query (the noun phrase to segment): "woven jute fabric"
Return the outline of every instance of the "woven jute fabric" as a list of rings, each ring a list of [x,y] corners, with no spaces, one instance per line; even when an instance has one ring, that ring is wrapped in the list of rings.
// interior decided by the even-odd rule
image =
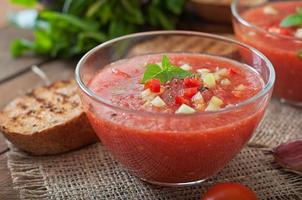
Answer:
[[[140,200],[145,199],[151,200],[155,199],[166,200],[191,200],[199,199],[202,194],[212,185],[219,182],[234,181],[245,184],[254,190],[260,199],[283,200],[298,199],[302,199],[302,177],[284,170],[277,165],[267,151],[280,143],[293,139],[298,138],[302,136],[302,110],[297,108],[282,104],[274,99],[270,104],[264,119],[249,143],[234,160],[233,160],[220,172],[215,176],[198,186],[178,188],[161,187],[148,184],[140,180],[128,172],[117,163],[103,145],[99,143],[87,147],[80,150],[57,156],[35,157],[22,152],[12,146],[11,150],[8,154],[8,165],[13,179],[14,187],[19,191],[21,199],[107,199],[111,200],[124,199]]]

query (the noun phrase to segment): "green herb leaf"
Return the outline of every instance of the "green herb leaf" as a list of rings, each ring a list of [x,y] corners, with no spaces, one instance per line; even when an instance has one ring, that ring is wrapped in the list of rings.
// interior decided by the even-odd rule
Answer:
[[[171,64],[168,57],[165,55],[163,55],[162,61],[162,65],[163,69],[167,69],[171,67]]]
[[[302,25],[302,15],[296,14],[292,14],[294,15],[290,15],[283,19],[281,22],[280,26],[282,27],[286,27],[297,26]]]
[[[11,54],[15,57],[18,57],[22,55],[25,51],[29,50],[33,50],[34,46],[33,48],[33,44],[32,42],[25,39],[17,39],[13,41],[10,46],[10,50]]]
[[[155,64],[151,64],[147,65],[147,68],[144,74],[142,82],[144,83],[149,80],[153,78],[162,71],[162,70],[159,65]]]
[[[155,64],[152,64],[148,65],[143,77],[142,83],[144,83],[153,78],[155,78],[161,81],[161,83],[164,83],[173,79],[174,78],[182,79],[186,77],[192,76],[192,73],[188,71],[181,69],[180,67],[174,66],[171,64],[169,59],[165,54],[162,59],[162,69],[159,65]]]
[[[11,2],[11,3],[15,4],[19,4],[23,6],[30,7],[32,7],[36,5],[37,1],[38,0],[10,0]]]
[[[297,54],[298,58],[302,59],[302,49],[300,49]]]

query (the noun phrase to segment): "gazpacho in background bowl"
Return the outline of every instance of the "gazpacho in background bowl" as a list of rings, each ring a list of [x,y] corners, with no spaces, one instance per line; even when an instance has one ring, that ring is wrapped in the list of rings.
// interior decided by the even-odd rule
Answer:
[[[276,74],[276,84],[274,88],[274,92],[281,100],[295,105],[302,106],[302,24],[302,1],[295,1],[285,0],[281,1],[275,0],[267,1],[265,3],[250,5],[246,5],[244,0],[234,0],[232,4],[233,24],[236,36],[240,41],[256,48],[269,58],[275,68]]]
[[[203,33],[183,31],[157,31],[129,35],[106,42],[89,51],[79,62],[76,69],[76,79],[80,88],[81,98],[90,121],[96,133],[102,142],[119,162],[132,173],[143,180],[155,184],[169,186],[179,186],[197,184],[218,172],[232,159],[237,155],[251,137],[255,129],[259,123],[270,100],[275,76],[273,68],[268,59],[255,49],[241,43],[222,37]],[[250,58],[247,64],[238,53],[238,49]]]

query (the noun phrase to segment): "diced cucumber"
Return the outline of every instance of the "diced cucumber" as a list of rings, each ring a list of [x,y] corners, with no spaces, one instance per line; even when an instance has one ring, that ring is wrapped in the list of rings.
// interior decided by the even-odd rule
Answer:
[[[167,104],[158,96],[156,96],[151,102],[152,105],[156,107],[163,107]]]
[[[215,96],[211,96],[213,97],[211,98],[209,103],[212,104],[213,104],[219,107],[223,105],[224,104],[223,100],[222,100],[219,98]]]
[[[213,73],[206,73],[208,74],[204,74],[202,77],[205,87],[212,88],[216,86],[216,81],[214,76]]]
[[[179,67],[182,69],[188,71],[189,71],[193,68],[188,64],[183,64],[183,65]]]
[[[185,104],[182,104],[176,111],[175,113],[178,114],[188,114],[196,112],[195,111],[195,109],[194,109],[189,106]]]
[[[141,96],[143,100],[148,101],[150,101],[154,99],[156,95],[155,93],[151,92],[152,91],[148,88],[149,89],[145,89],[145,90],[141,92]]]
[[[198,92],[192,97],[192,101],[196,103],[204,103],[204,100],[200,92]]]
[[[225,78],[226,79],[222,79],[220,83],[222,84],[220,85],[226,86],[231,84],[231,81],[229,79]]]

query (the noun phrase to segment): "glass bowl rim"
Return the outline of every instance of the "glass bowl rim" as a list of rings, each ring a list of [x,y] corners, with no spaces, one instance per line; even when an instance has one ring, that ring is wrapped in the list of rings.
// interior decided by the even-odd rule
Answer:
[[[163,116],[171,117],[175,118],[176,117],[192,116],[209,115],[227,112],[232,111],[249,104],[254,102],[260,98],[268,93],[273,86],[275,79],[275,72],[272,64],[267,57],[266,57],[260,52],[254,48],[250,46],[235,40],[221,36],[213,34],[206,33],[193,31],[189,31],[175,30],[170,31],[164,30],[166,31],[152,31],[137,33],[130,34],[106,41],[106,42],[100,44],[87,52],[80,60],[76,65],[75,74],[75,79],[80,89],[90,98],[113,109],[118,110],[125,112],[142,115]],[[213,39],[234,44],[240,46],[249,50],[255,54],[259,57],[264,61],[269,72],[269,77],[267,82],[263,88],[257,93],[253,96],[235,105],[228,107],[223,108],[217,111],[197,112],[189,114],[185,114],[165,113],[146,111],[124,108],[120,106],[114,105],[107,100],[99,96],[90,89],[83,81],[81,77],[81,69],[83,65],[89,56],[97,52],[98,50],[120,41],[137,37],[152,36],[156,36],[158,35],[173,35],[194,36]]]
[[[238,20],[241,24],[247,27],[249,27],[260,32],[276,37],[283,39],[291,40],[296,41],[302,41],[302,39],[294,37],[295,36],[287,36],[276,33],[269,32],[269,31],[262,28],[253,24],[241,17],[241,16],[238,11],[238,4],[240,0],[233,0],[231,4],[231,11],[234,18]]]

